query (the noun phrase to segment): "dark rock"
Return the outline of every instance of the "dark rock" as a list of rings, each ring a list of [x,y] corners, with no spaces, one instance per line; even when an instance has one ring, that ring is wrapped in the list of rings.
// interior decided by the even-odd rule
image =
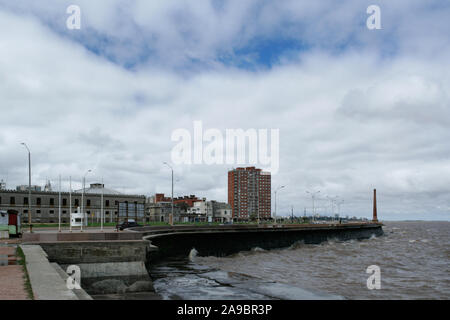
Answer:
[[[126,292],[130,293],[141,292],[154,292],[154,288],[152,282],[150,281],[136,281],[126,289]]]
[[[119,280],[111,279],[106,279],[108,280],[104,280],[93,283],[89,291],[93,294],[120,294],[125,292],[127,288],[123,281]]]

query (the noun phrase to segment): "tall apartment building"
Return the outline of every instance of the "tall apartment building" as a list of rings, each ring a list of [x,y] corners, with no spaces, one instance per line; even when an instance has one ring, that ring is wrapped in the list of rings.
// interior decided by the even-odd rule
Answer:
[[[262,219],[271,219],[271,173],[263,171],[254,167],[248,167],[246,168],[237,168],[228,172],[228,202],[231,206],[232,210],[232,216],[234,220],[247,220],[259,218]]]

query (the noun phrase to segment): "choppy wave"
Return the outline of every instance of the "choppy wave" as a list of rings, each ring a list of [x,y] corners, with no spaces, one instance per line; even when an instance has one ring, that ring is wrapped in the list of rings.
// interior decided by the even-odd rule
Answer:
[[[393,222],[386,224],[384,236],[361,240],[340,241],[333,238],[321,244],[306,244],[302,241],[296,242],[288,248],[272,250],[264,250],[256,247],[249,251],[242,252],[226,257],[196,257],[196,251],[192,251],[189,258],[191,262],[190,266],[199,270],[212,269],[239,275],[234,281],[248,284],[243,275],[282,285],[280,291],[287,290],[284,285],[341,296],[348,299],[450,299],[450,276],[447,269],[450,264],[449,246],[450,242],[450,222]],[[380,266],[382,290],[368,290],[366,283],[369,276],[366,272],[367,267],[373,265]],[[216,293],[206,293],[205,299],[211,297],[227,299],[226,296],[236,296],[236,292],[232,294],[221,286]],[[187,287],[185,294],[191,290],[202,291],[199,287],[212,285],[207,280],[197,281],[197,286]],[[248,299],[258,299],[256,294],[249,293]],[[238,297],[245,299],[245,293],[239,292]],[[226,297],[218,297],[220,291]],[[166,286],[170,286],[171,281],[167,280]],[[186,282],[180,280],[176,283],[190,283]]]
[[[189,261],[194,262],[198,254],[198,251],[194,248],[192,249],[191,250],[188,256]]]

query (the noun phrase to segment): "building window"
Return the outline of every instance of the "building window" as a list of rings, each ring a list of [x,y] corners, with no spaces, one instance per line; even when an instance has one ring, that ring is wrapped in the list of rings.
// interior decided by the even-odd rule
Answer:
[[[62,204],[63,206],[67,206],[67,199],[63,199]]]
[[[15,205],[15,197],[10,197],[10,205]]]
[[[41,198],[37,198],[36,201],[36,203],[39,207],[41,204]]]
[[[109,211],[106,211],[105,214],[108,215],[109,215]]]
[[[28,213],[28,210],[24,210],[23,213],[26,214]]]
[[[28,197],[24,197],[23,205],[24,203],[24,205],[28,205]]]
[[[108,207],[110,206],[110,201],[108,200],[105,201],[105,206]]]
[[[62,214],[66,214],[68,212],[64,210],[63,209]]]
[[[91,200],[89,199],[87,199],[87,205],[88,207],[91,206]]]
[[[79,199],[75,199],[75,206],[78,207],[79,205]]]
[[[50,206],[54,206],[54,198],[50,198]]]
[[[50,214],[54,214],[54,210],[50,210],[49,213]]]

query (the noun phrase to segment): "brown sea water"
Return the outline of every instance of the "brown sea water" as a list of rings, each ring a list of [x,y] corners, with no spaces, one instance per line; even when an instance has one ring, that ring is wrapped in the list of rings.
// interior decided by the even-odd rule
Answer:
[[[288,248],[271,250],[263,250],[258,248],[226,257],[196,257],[190,261],[172,263],[158,266],[153,271],[155,277],[155,286],[165,299],[181,298],[186,299],[291,299],[314,298],[318,296],[309,296],[304,292],[311,292],[348,299],[450,299],[450,222],[386,222],[383,228],[385,235],[364,240],[338,241],[331,240],[317,245],[297,243]],[[370,275],[366,273],[367,266],[378,265],[381,271],[381,290],[371,290],[367,289],[367,280]]]

